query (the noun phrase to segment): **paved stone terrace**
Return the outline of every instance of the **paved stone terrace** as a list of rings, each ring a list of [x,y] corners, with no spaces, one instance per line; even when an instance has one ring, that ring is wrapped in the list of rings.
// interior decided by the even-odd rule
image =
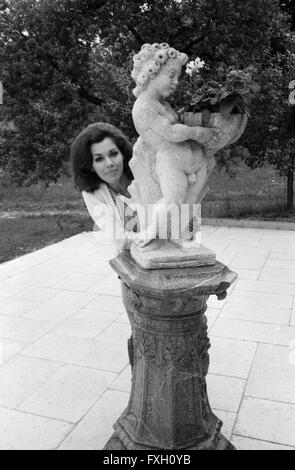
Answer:
[[[130,334],[129,324],[120,296],[120,286],[115,274],[108,265],[111,246],[94,238],[93,233],[83,233],[1,265],[0,270],[0,449],[102,449],[112,432],[112,425],[127,404],[130,385],[130,368],[128,364],[126,341]],[[267,449],[295,450],[295,232],[257,229],[214,227],[204,226],[203,231],[203,242],[217,253],[218,259],[239,273],[239,278],[224,301],[210,298],[207,314],[210,331],[211,347],[208,389],[211,406],[224,423],[223,431],[239,450],[254,449],[262,450]]]

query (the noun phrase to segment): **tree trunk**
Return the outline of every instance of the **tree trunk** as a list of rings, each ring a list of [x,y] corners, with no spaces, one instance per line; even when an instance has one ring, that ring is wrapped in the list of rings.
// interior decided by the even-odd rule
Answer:
[[[294,210],[294,171],[291,169],[289,169],[287,175],[287,209],[290,210]]]

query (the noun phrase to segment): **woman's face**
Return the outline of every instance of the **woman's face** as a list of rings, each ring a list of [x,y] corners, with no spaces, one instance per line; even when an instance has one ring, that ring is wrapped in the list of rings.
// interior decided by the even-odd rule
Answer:
[[[90,149],[93,159],[92,168],[102,180],[109,184],[113,185],[119,182],[123,174],[123,156],[122,154],[114,142],[110,137],[106,137],[102,142],[92,144]]]

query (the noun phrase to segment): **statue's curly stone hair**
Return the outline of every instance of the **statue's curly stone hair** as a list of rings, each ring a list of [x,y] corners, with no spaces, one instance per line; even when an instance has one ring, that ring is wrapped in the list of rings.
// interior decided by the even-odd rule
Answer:
[[[168,43],[160,43],[162,44],[155,43],[151,44],[147,43],[142,45],[141,49],[133,58],[133,68],[131,76],[136,83],[136,88],[133,89],[133,94],[137,97],[146,87],[150,79],[153,79],[160,70],[162,66],[166,64],[168,60],[175,60],[182,66],[187,63],[188,57],[185,53],[182,53],[171,47],[170,47]]]

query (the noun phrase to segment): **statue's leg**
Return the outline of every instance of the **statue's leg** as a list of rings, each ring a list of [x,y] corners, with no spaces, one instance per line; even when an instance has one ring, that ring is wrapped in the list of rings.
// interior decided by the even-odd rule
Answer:
[[[208,187],[206,185],[215,165],[215,160],[213,154],[207,157],[206,165],[202,168],[201,168],[197,174],[197,179],[196,183],[189,185],[186,201],[189,204],[194,204],[201,203],[202,199],[204,198],[208,191]]]
[[[193,217],[190,217],[190,222],[185,229],[182,234],[182,239],[190,241],[190,240],[194,240],[197,245],[199,242],[199,237],[195,238],[197,232],[200,232],[200,226],[201,216],[200,207],[194,207],[194,205],[200,205],[203,199],[209,190],[207,183],[215,165],[215,160],[213,154],[211,156],[207,155],[207,169],[205,179],[204,177],[202,188],[198,187],[199,182],[196,182],[196,186],[194,185],[189,185],[187,194],[186,203],[189,204],[191,213],[193,214]]]
[[[163,227],[167,227],[167,215],[169,211],[169,207],[177,205],[179,207],[184,201],[186,196],[188,185],[187,177],[184,172],[172,167],[171,165],[171,155],[165,156],[160,154],[156,167],[156,171],[158,176],[163,197],[155,205],[151,222],[143,233],[141,238],[139,237],[138,247],[143,248],[160,234],[166,233]],[[167,157],[170,157],[170,163],[167,158]],[[161,230],[161,222],[163,225]]]
[[[191,184],[189,190],[190,188],[190,193],[195,196],[195,201],[198,201],[198,197],[202,190],[207,180],[207,172],[208,174],[207,166],[203,166],[197,171],[196,176],[197,178],[195,183]]]
[[[157,155],[156,172],[158,176],[161,190],[163,196],[163,200],[166,205],[173,204],[179,205],[183,203],[185,199],[187,193],[188,185],[188,180],[187,176],[183,170],[180,170],[173,166],[173,155],[162,153]]]

